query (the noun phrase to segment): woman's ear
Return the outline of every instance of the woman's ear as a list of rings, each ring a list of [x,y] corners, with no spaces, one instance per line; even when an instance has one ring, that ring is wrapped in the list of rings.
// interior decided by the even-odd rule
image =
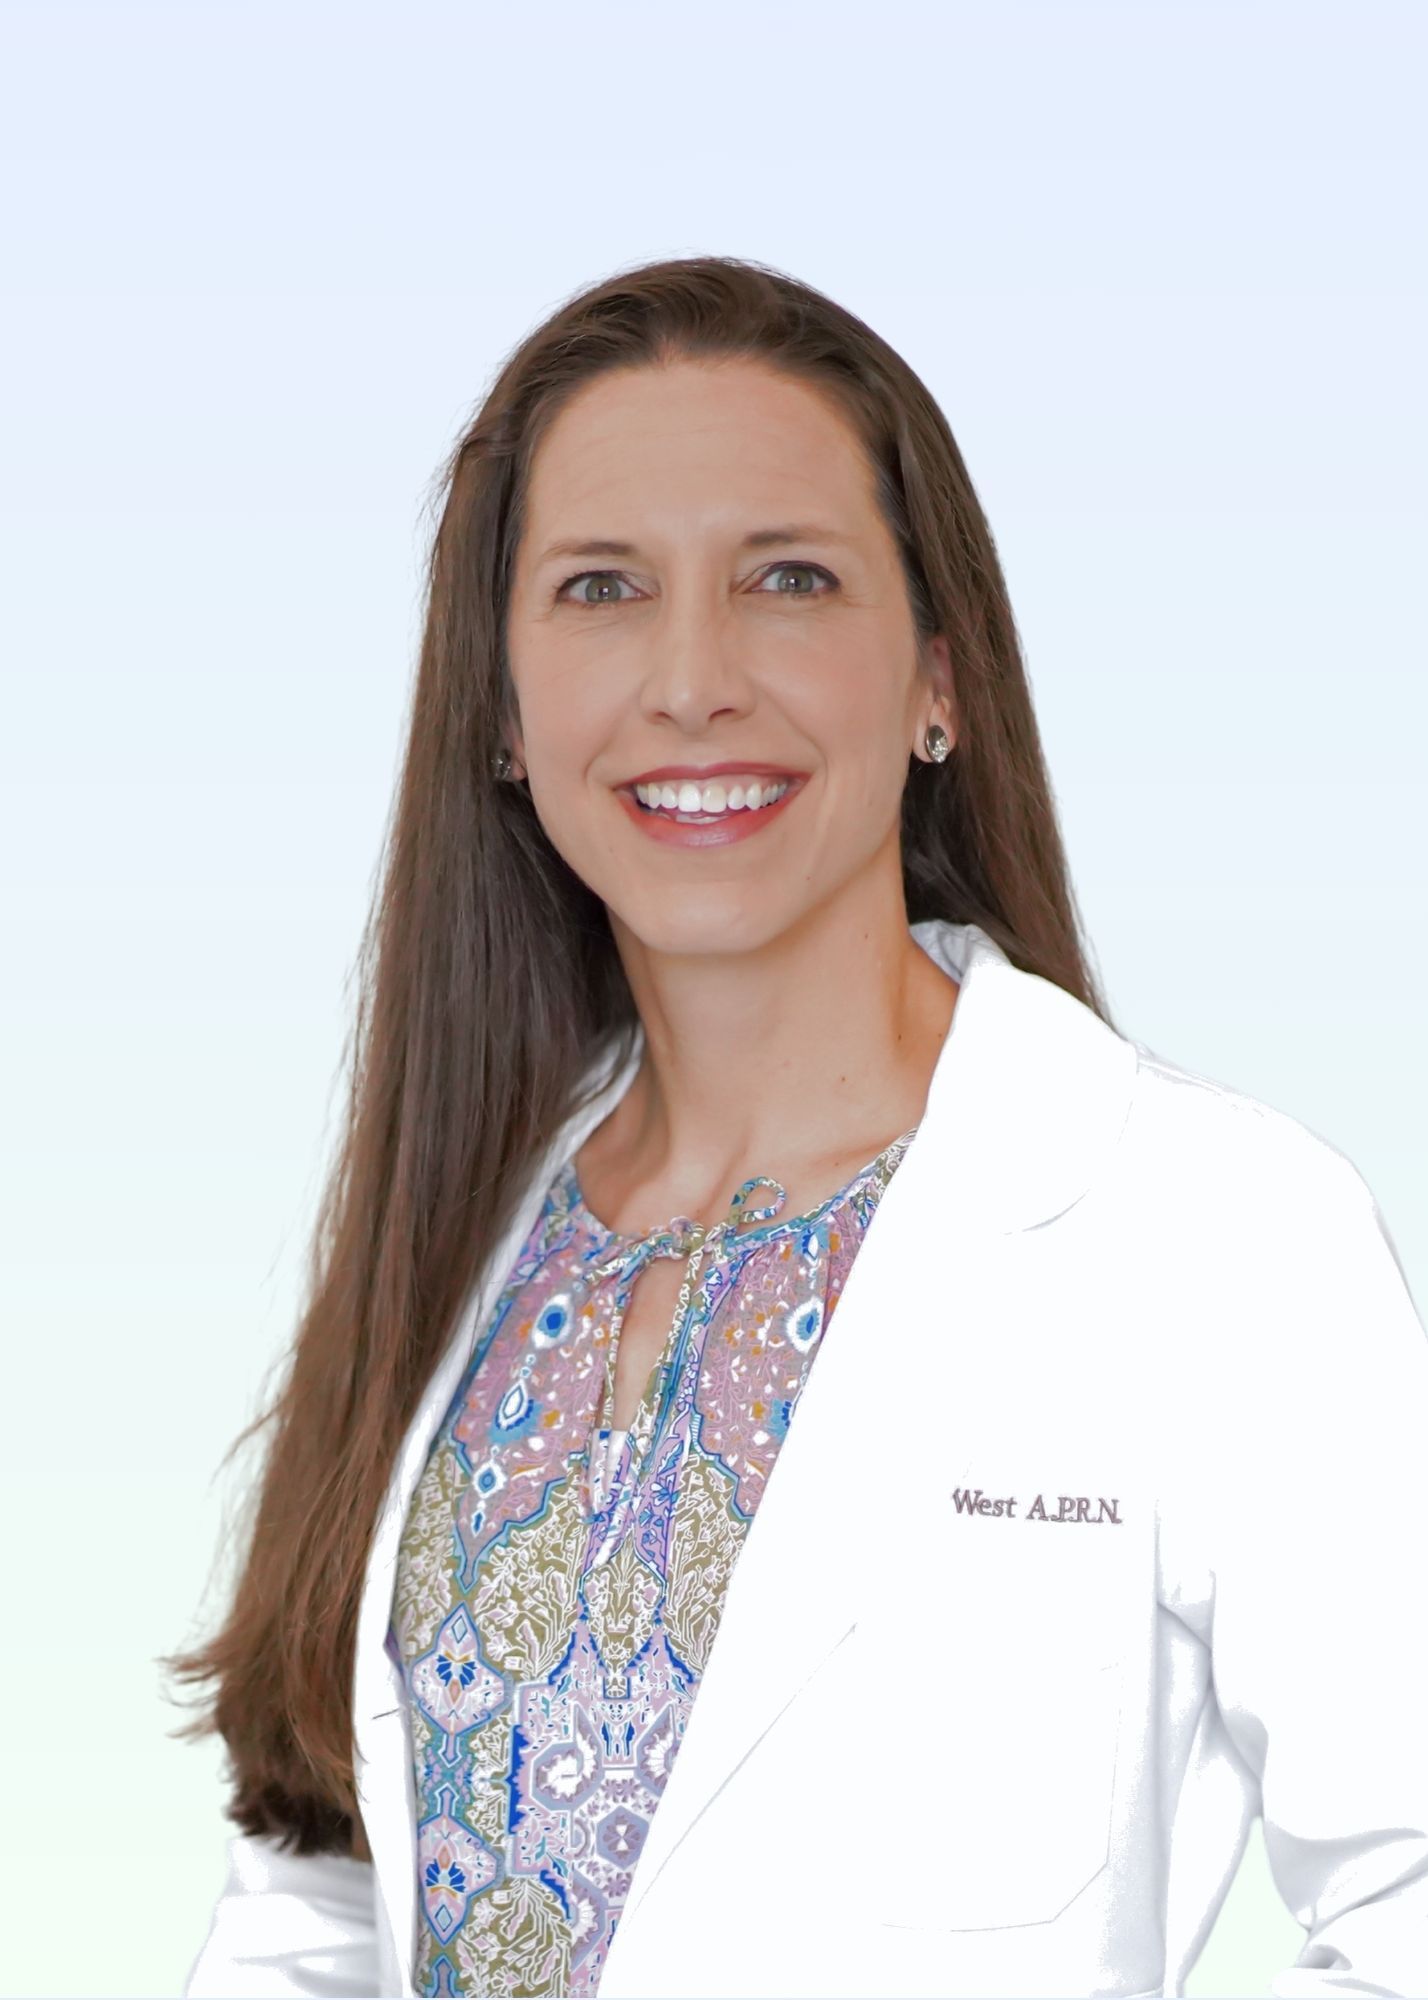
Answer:
[[[949,644],[944,635],[938,634],[928,641],[924,656],[924,672],[935,689],[935,703],[927,718],[926,727],[939,722],[953,745],[957,742],[959,727],[955,688]]]

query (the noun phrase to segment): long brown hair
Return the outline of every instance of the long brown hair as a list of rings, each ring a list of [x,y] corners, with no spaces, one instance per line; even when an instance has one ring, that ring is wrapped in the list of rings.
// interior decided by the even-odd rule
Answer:
[[[977,923],[1020,968],[1043,975],[1113,1024],[1088,967],[1019,643],[992,534],[944,415],[914,371],[864,322],[812,288],[762,263],[712,256],[646,263],[576,294],[513,350],[443,469],[407,744],[377,888],[361,941],[345,1120],[308,1255],[302,1312],[275,1397],[224,1456],[271,1427],[244,1521],[238,1578],[220,1631],[203,1647],[162,1660],[182,1680],[214,1683],[200,1714],[172,1734],[223,1737],[233,1788],[227,1816],[245,1833],[274,1835],[298,1852],[350,1853],[360,1832],[353,1775],[351,1685],[356,1620],[369,1544],[400,1443],[484,1260],[507,1226],[538,1155],[593,1091],[592,1058],[632,1053],[639,1023],[604,907],[545,838],[525,786],[497,781],[491,761],[517,718],[505,647],[506,607],[533,456],[552,420],[578,388],[609,369],[703,357],[761,359],[824,390],[857,429],[876,471],[878,504],[900,551],[918,640],[945,633],[956,679],[957,742],[942,767],[911,757],[900,815],[907,918]]]

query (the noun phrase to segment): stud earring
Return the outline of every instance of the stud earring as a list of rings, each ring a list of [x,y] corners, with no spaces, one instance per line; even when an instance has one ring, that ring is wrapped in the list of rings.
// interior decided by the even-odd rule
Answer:
[[[495,777],[499,780],[509,779],[512,774],[512,762],[509,752],[503,748],[497,752],[492,761],[492,767]]]
[[[925,747],[930,758],[939,763],[945,761],[951,748],[950,738],[940,724],[932,724],[925,733]]]

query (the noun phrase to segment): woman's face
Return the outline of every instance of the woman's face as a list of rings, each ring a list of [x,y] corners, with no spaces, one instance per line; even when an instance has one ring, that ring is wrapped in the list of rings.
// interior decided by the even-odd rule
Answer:
[[[922,679],[901,563],[874,501],[873,474],[854,430],[819,392],[761,363],[742,360],[620,370],[589,383],[555,420],[536,453],[509,609],[508,650],[521,722],[509,745],[549,839],[572,868],[647,949],[677,954],[754,950],[878,868],[900,887],[899,806],[910,755],[933,720],[956,738],[945,640],[933,640]],[[681,829],[671,812],[645,813],[630,788],[667,765],[700,771],[732,765],[718,780],[726,789],[771,767],[794,778],[774,807],[744,805],[697,834]],[[680,776],[649,781],[681,787],[700,779]]]

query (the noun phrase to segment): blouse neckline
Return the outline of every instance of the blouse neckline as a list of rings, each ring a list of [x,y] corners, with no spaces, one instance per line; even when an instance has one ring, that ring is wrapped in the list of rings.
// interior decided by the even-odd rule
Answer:
[[[766,1240],[805,1229],[848,1201],[863,1185],[877,1175],[891,1155],[905,1149],[920,1128],[917,1123],[885,1146],[829,1197],[813,1209],[792,1217],[776,1218],[738,1229],[736,1241]],[[616,1231],[596,1216],[585,1200],[573,1153],[561,1171],[570,1212],[579,1216],[596,1235],[610,1244],[629,1247],[641,1244],[672,1229],[673,1221],[662,1223],[643,1233]],[[758,1189],[778,1189],[777,1207],[785,1199],[781,1182],[759,1179]]]

